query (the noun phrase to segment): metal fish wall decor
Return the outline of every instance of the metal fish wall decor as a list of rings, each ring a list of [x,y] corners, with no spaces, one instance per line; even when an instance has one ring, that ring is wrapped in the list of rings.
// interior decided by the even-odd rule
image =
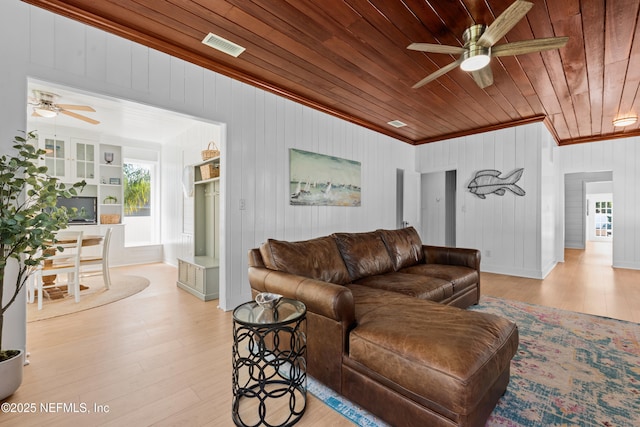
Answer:
[[[495,194],[501,196],[508,190],[519,196],[524,196],[527,192],[516,184],[522,176],[524,168],[520,168],[515,170],[505,177],[501,178],[501,171],[488,169],[478,171],[468,186],[469,191],[484,200],[487,194]]]

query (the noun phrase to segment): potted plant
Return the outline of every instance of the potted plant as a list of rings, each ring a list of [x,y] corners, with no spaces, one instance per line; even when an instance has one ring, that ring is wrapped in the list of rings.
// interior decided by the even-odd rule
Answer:
[[[15,136],[12,155],[0,155],[0,379],[0,401],[14,393],[21,383],[23,359],[21,350],[5,349],[3,344],[4,326],[4,314],[16,302],[30,275],[44,259],[43,250],[55,242],[55,232],[67,227],[67,209],[56,207],[57,197],[70,197],[77,194],[77,189],[85,187],[84,181],[67,186],[47,174],[47,167],[39,165],[39,161],[47,151],[37,148],[37,134],[30,132],[22,136]]]
[[[117,203],[117,199],[115,196],[109,195],[103,200],[103,204],[115,204]]]

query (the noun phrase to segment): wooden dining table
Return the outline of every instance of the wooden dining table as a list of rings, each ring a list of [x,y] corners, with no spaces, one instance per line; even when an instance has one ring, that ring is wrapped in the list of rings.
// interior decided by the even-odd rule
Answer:
[[[68,291],[67,285],[55,286],[57,275],[42,275],[43,287],[51,286],[45,289],[51,299],[62,299]],[[82,246],[95,246],[100,244],[103,239],[103,235],[83,235],[82,240]],[[75,239],[65,239],[64,236],[59,236],[56,240],[57,242],[62,244],[73,243]],[[45,250],[45,254],[54,255],[56,251],[55,244],[49,248]],[[45,267],[52,264],[53,261],[45,259],[44,263]],[[81,283],[80,290],[85,290],[89,288]]]

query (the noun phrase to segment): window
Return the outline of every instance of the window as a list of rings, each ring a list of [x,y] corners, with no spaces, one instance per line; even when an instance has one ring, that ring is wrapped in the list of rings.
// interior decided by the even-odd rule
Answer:
[[[595,204],[595,235],[599,237],[612,237],[612,201],[597,201]]]
[[[158,162],[131,158],[125,158],[123,164],[124,186],[124,224],[126,224],[125,241],[125,246],[138,246],[159,243],[159,207],[157,186],[158,180],[156,172]]]

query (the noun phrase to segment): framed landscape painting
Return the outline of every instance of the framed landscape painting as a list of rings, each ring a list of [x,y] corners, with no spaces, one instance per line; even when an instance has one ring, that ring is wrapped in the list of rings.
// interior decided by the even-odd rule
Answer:
[[[361,163],[356,161],[305,151],[291,148],[289,152],[290,158],[290,173],[289,192],[291,205],[312,206],[349,206],[353,207],[361,205]]]

